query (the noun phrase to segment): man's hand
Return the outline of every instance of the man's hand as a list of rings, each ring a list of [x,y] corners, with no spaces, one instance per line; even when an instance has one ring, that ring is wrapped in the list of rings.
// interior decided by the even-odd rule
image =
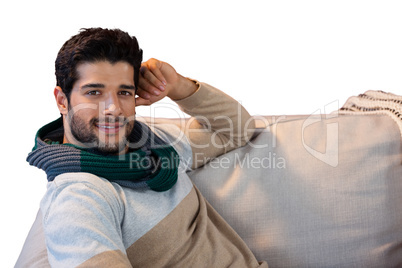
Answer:
[[[195,92],[198,87],[194,82],[178,74],[172,66],[165,62],[154,59],[151,59],[141,64],[140,75],[136,101],[136,106],[149,105],[163,99],[166,95],[173,100],[178,100],[186,98]]]

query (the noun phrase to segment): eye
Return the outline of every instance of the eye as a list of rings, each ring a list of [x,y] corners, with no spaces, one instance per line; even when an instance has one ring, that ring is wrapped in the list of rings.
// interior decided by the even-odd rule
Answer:
[[[100,95],[100,91],[94,90],[90,91],[89,91],[85,94],[93,96]]]
[[[118,94],[125,96],[131,96],[134,94],[132,92],[128,91],[120,91],[120,93]]]

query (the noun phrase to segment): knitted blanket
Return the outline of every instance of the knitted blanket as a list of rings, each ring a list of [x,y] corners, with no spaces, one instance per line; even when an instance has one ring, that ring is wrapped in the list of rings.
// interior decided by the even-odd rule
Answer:
[[[391,93],[387,93],[382,91],[377,91],[369,90],[364,93],[357,96],[350,97],[339,111],[339,114],[382,114],[390,116],[397,124],[400,130],[401,136],[402,139],[402,97]]]

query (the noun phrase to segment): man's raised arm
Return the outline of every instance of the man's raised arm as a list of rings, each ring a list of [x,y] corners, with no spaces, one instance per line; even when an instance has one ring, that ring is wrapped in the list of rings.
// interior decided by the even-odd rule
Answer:
[[[212,159],[218,156],[241,146],[245,145],[254,133],[255,125],[254,120],[240,103],[221,91],[207,84],[191,80],[180,75],[169,64],[152,59],[144,63],[141,71],[142,77],[138,92],[137,105],[149,105],[167,96],[177,103],[183,111],[192,116],[192,117],[185,125],[184,131],[190,142],[193,153],[193,168],[200,167]]]
[[[186,125],[185,133],[189,139],[193,152],[193,168],[200,167],[212,159],[220,155],[246,144],[253,134],[255,127],[254,120],[240,103],[221,91],[205,83],[199,83],[199,89],[192,95],[176,102],[184,112],[192,116],[190,120]]]

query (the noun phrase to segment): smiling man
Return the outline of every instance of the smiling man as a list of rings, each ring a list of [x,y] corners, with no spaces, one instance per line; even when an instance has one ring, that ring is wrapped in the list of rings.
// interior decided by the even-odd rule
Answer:
[[[102,61],[98,62],[88,62],[82,63],[77,67],[78,79],[75,83],[68,98],[59,85],[55,88],[54,93],[60,111],[63,116],[63,125],[66,126],[63,143],[71,143],[86,147],[97,147],[102,152],[115,154],[127,152],[126,138],[133,129],[135,109],[135,100],[134,69],[128,62],[117,62],[113,64],[107,61]]]
[[[35,233],[36,240],[28,237],[16,267],[174,267],[267,267],[266,261],[259,263],[246,245],[236,233],[215,211],[192,183],[186,172],[204,164],[210,159],[245,144],[253,133],[254,123],[247,111],[236,101],[212,86],[183,77],[169,64],[153,59],[141,64],[142,53],[135,38],[120,30],[93,28],[85,29],[66,42],[61,49],[56,60],[56,74],[57,84],[54,94],[61,117],[38,130],[34,148],[27,158],[29,163],[45,171],[49,182],[47,191],[41,202],[39,216],[31,233]],[[187,128],[182,130],[173,124],[150,125],[135,118],[135,108],[139,105],[149,105],[160,100],[167,96],[176,102],[181,109],[193,117]]]

